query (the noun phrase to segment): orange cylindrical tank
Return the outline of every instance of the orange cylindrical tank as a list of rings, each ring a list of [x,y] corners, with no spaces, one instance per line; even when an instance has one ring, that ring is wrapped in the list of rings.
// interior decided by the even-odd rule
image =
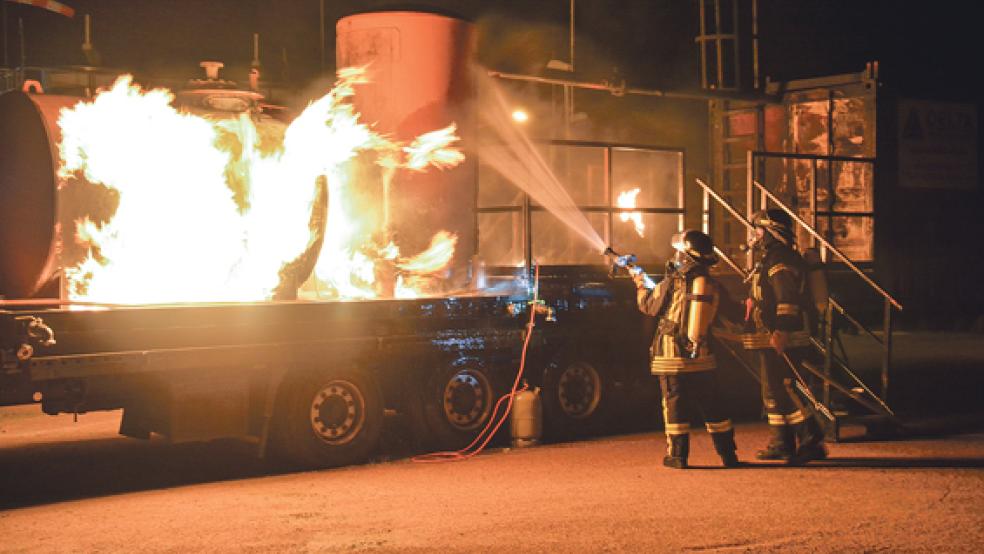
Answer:
[[[458,240],[453,263],[453,282],[468,274],[475,251],[477,167],[472,147],[474,85],[470,76],[470,65],[474,51],[473,24],[459,19],[436,14],[402,11],[386,11],[351,15],[337,21],[337,67],[367,66],[368,84],[357,86],[353,102],[365,122],[374,125],[375,130],[407,143],[421,134],[456,124],[462,141],[457,145],[465,154],[466,160],[456,167],[444,170],[432,169],[423,173],[402,170],[396,175],[388,192],[389,219],[386,230],[393,233],[403,254],[410,254],[424,250],[436,232],[442,229],[457,234]]]

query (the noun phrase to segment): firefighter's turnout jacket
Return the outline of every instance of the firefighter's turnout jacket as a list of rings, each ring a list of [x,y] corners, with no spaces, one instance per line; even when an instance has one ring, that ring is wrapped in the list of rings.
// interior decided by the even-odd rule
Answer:
[[[708,328],[723,305],[727,313],[734,312],[736,304],[732,302],[719,282],[709,276],[706,268],[698,267],[683,275],[677,272],[671,272],[653,288],[646,288],[643,284],[646,276],[639,274],[634,276],[638,289],[638,306],[643,313],[658,318],[658,326],[651,345],[651,373],[655,375],[667,375],[705,371],[716,368],[716,361],[705,340],[697,344],[696,355],[686,350],[685,336],[691,311],[691,304],[695,302],[708,303],[703,311],[703,317],[707,319],[700,324]],[[693,280],[702,275],[706,280],[705,290],[700,294],[694,294]]]
[[[795,250],[781,242],[776,241],[767,245],[762,260],[752,276],[751,295],[753,302],[751,317],[755,332],[746,334],[744,340],[746,348],[759,351],[763,382],[762,393],[769,424],[778,428],[785,426],[800,426],[808,416],[800,406],[796,395],[786,383],[792,383],[794,378],[788,364],[799,365],[808,351],[810,333],[806,330],[804,310],[808,309],[806,281],[808,267],[802,256]],[[769,343],[770,332],[777,330],[789,333],[785,360],[775,352]]]
[[[776,330],[790,333],[788,347],[793,348],[809,345],[809,335],[804,326],[805,293],[807,265],[802,256],[792,248],[777,241],[768,245],[762,260],[752,275],[751,296],[753,303],[750,322],[754,324],[755,335],[744,340],[747,349],[760,349],[769,348],[769,334]]]

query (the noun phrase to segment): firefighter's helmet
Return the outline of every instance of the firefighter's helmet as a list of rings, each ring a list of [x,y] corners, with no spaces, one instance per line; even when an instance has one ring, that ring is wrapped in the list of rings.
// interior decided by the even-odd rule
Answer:
[[[671,239],[671,244],[676,251],[692,258],[694,262],[707,266],[714,265],[718,260],[711,237],[700,231],[691,229],[674,234]]]
[[[764,209],[753,214],[751,222],[753,226],[763,228],[769,236],[788,246],[793,245],[795,236],[793,228],[793,221],[790,215],[782,209]]]

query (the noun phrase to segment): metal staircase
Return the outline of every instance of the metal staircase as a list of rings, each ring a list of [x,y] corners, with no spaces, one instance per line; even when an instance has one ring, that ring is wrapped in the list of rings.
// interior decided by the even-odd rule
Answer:
[[[829,420],[828,434],[832,440],[838,440],[842,424],[850,422],[863,423],[870,433],[894,430],[899,425],[896,415],[887,402],[892,354],[892,310],[902,310],[902,305],[867,275],[849,258],[768,189],[748,176],[747,207],[751,214],[754,196],[758,194],[760,208],[775,206],[789,214],[797,226],[808,234],[812,243],[818,244],[823,262],[829,262],[831,256],[860,278],[864,284],[880,296],[883,302],[883,318],[880,336],[850,314],[836,298],[830,297],[818,331],[811,339],[811,343],[823,360],[822,368],[806,363],[802,369],[822,384],[822,395],[813,395],[808,383],[798,382],[797,387],[807,400],[814,402],[817,413]],[[879,344],[882,350],[879,395],[850,366],[845,348],[839,334],[840,325],[836,325],[836,318],[842,318]],[[726,199],[698,178],[696,182],[702,192],[702,230],[711,235],[713,224],[717,222],[711,207],[716,207],[749,232],[753,229],[748,217],[743,215]],[[719,345],[728,352],[755,378],[761,380],[758,371],[742,354],[742,349],[733,347],[724,341],[718,340]],[[751,269],[750,259],[745,268],[720,248],[715,248],[720,258],[729,268],[743,279],[747,279]],[[869,414],[857,417],[833,402],[834,391],[866,410]],[[840,383],[844,377],[849,381],[847,385]]]

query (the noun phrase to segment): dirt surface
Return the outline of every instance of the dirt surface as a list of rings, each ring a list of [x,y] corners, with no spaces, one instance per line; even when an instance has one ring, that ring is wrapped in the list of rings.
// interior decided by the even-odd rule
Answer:
[[[706,434],[695,434],[691,462],[701,467],[685,471],[665,469],[659,463],[664,442],[660,433],[646,433],[523,449],[497,449],[465,462],[422,464],[405,459],[333,470],[276,474],[249,457],[250,445],[233,442],[171,446],[155,440],[144,442],[115,436],[119,412],[82,415],[74,425],[70,416],[42,417],[34,407],[0,409],[0,552],[189,551],[398,551],[402,552],[547,551],[810,551],[977,552],[984,543],[984,434],[926,437],[884,442],[861,441],[832,444],[830,460],[800,469],[763,464],[731,470],[719,469]],[[746,460],[766,441],[764,424],[738,425],[739,454]]]

